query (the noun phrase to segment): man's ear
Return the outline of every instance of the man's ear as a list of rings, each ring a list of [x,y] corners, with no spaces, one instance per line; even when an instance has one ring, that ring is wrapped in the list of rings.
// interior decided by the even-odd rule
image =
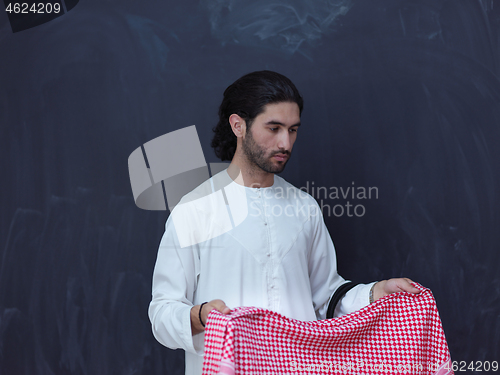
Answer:
[[[246,129],[246,124],[245,120],[238,115],[236,114],[232,114],[229,118],[229,122],[231,126],[233,132],[236,136],[237,138],[241,138],[244,136]]]

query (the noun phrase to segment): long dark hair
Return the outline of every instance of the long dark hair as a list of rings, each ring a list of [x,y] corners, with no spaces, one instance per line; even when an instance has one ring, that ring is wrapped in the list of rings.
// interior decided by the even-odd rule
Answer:
[[[245,75],[237,80],[224,91],[223,99],[219,109],[219,123],[213,128],[214,136],[211,145],[214,149],[216,155],[223,161],[227,160],[231,161],[235,153],[237,144],[237,139],[233,132],[229,123],[229,118],[232,114],[236,114],[245,120],[248,132],[253,121],[258,115],[264,111],[264,106],[271,103],[294,102],[298,105],[301,114],[303,107],[303,100],[297,89],[290,79],[278,73],[271,71],[257,71]]]

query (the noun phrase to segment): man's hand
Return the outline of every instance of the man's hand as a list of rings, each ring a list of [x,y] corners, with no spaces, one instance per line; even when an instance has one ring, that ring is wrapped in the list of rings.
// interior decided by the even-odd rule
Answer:
[[[205,325],[207,318],[211,310],[216,310],[223,314],[228,314],[232,311],[221,299],[217,299],[209,302],[203,305],[201,312],[201,319]],[[200,305],[196,305],[191,308],[190,318],[191,316],[191,324],[192,334],[194,335],[204,331],[204,328],[199,319],[200,315]]]
[[[415,294],[417,294],[421,291],[412,285],[413,281],[407,278],[392,278],[394,279],[384,280],[376,283],[373,288],[373,300],[375,301],[390,294],[403,291]]]

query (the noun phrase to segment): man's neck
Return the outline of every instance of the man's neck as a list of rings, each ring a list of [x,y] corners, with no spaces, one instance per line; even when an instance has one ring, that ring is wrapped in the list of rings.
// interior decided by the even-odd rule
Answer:
[[[246,187],[258,188],[271,187],[274,183],[274,174],[266,172],[262,170],[256,166],[252,167],[248,165],[248,162],[238,155],[236,153],[228,169],[228,173],[231,178],[237,183]]]

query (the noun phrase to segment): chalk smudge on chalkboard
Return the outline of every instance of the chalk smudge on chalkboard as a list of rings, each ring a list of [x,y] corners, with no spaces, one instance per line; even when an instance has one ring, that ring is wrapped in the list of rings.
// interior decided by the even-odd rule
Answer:
[[[133,202],[127,197],[111,196],[102,211],[89,201],[93,198],[91,190],[79,188],[75,200],[51,196],[48,213],[18,208],[11,222],[7,244],[1,253],[0,281],[4,288],[0,298],[0,340],[4,357],[0,363],[0,373],[7,369],[25,369],[29,374],[48,373],[90,374],[115,372],[124,373],[133,368],[135,372],[152,373],[151,364],[173,355],[158,345],[151,334],[147,311],[150,293],[150,271],[155,251],[142,252],[141,261],[134,259],[134,252],[155,247],[144,243],[159,236],[157,218],[147,212],[141,212],[142,220],[137,221]],[[138,230],[143,235],[138,242],[129,237]]]
[[[325,34],[332,30],[334,24],[338,17],[346,14],[352,6],[351,0],[331,0],[314,2],[294,1],[286,1],[282,0],[274,2],[262,1],[245,2],[226,0],[209,1],[203,0],[209,12],[212,34],[224,44],[231,43],[277,49],[293,54],[298,51],[304,53],[303,48],[305,44],[314,44]]]
[[[164,26],[147,18],[134,15],[127,15],[126,19],[129,26],[134,33],[149,58],[150,63],[152,68],[159,74],[164,72],[167,60],[169,49],[163,40],[158,34],[158,30],[165,32]]]

